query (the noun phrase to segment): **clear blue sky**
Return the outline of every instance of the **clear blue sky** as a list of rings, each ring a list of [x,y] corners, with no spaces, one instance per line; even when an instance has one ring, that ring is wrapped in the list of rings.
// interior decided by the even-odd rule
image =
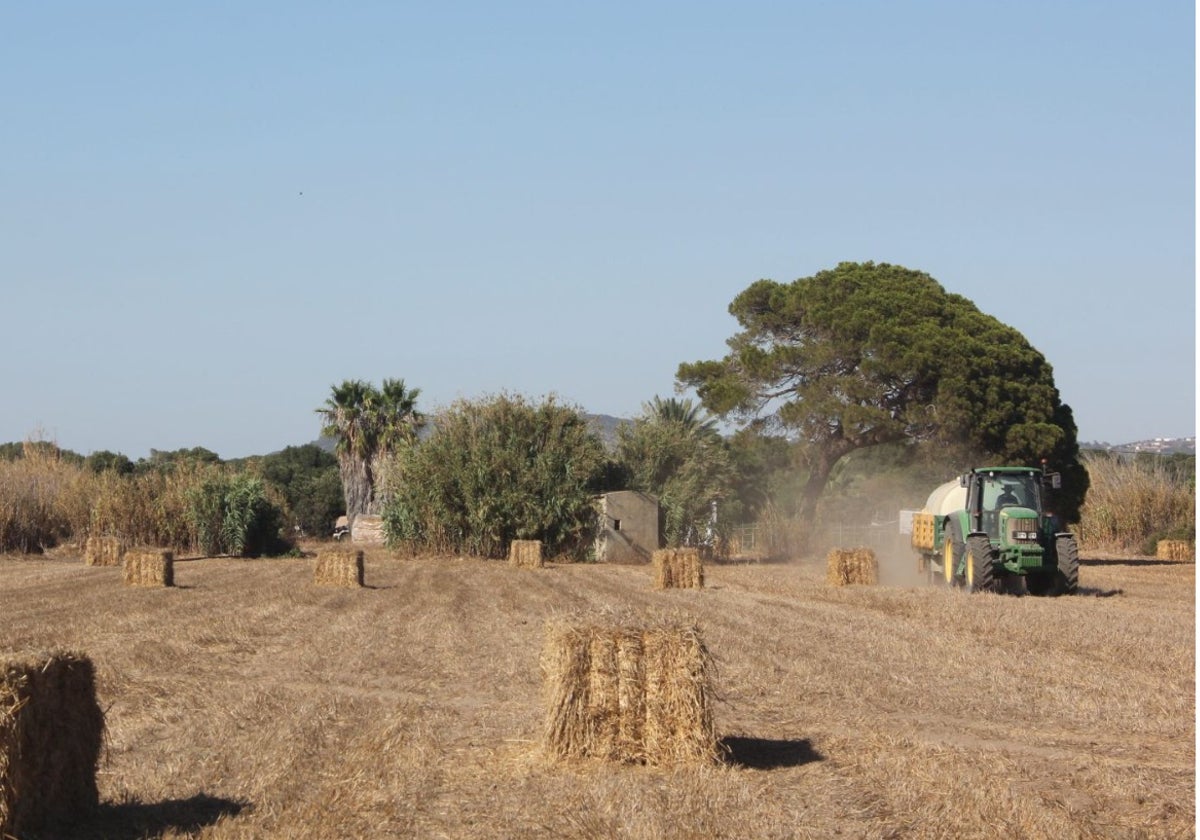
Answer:
[[[507,3],[114,2],[0,5],[0,245],[0,442],[39,433],[81,453],[111,448],[137,458],[154,449],[204,446],[229,459],[315,439],[318,407],[341,379],[399,377],[422,391],[423,410],[504,390],[536,398],[551,392],[594,413],[630,416],[655,395],[671,396],[679,362],[720,357],[737,326],[726,310],[735,294],[759,278],[789,281],[847,261],[885,261],[924,271],[1023,333],[1048,358],[1085,441],[1195,435],[1195,28],[1192,2],[823,2]]]

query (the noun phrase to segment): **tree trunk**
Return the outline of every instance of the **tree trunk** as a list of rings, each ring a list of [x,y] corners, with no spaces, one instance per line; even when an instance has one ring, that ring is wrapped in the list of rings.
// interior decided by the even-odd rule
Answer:
[[[339,456],[339,470],[342,483],[347,516],[352,519],[356,515],[370,512],[372,501],[372,481],[368,463],[362,459],[349,456]]]

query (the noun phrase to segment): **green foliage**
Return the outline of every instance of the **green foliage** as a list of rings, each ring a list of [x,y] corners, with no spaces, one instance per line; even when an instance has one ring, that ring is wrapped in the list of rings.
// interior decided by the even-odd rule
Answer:
[[[652,402],[645,404],[641,416],[618,431],[617,457],[626,470],[630,488],[651,493],[659,499],[663,541],[670,546],[695,545],[704,537],[711,521],[711,503],[731,498],[734,479],[731,459],[725,443],[716,431],[715,422],[689,400],[661,400],[656,396]],[[719,505],[720,523],[729,519]]]
[[[416,400],[420,393],[419,389],[407,389],[403,379],[383,379],[381,389],[361,380],[346,380],[334,386],[324,405],[316,410],[322,421],[321,434],[337,439],[336,451],[344,494],[346,514],[376,513],[383,502],[377,495],[378,473],[387,459],[396,452],[414,442],[425,421],[423,416],[416,408]]]
[[[721,360],[680,364],[677,376],[681,383],[695,388],[705,406],[719,415],[785,432],[803,441],[808,478],[799,512],[810,518],[836,464],[849,452],[882,444],[929,440],[958,453],[964,467],[980,461],[1036,465],[1044,458],[1063,474],[1065,487],[1058,500],[1060,515],[1073,522],[1087,490],[1087,473],[1079,463],[1076,429],[1070,408],[1061,403],[1048,362],[1016,330],[983,313],[964,297],[948,293],[927,274],[887,264],[841,263],[837,268],[786,284],[761,279],[737,296],[729,308],[743,329],[727,341],[731,351]]]
[[[279,509],[269,500],[264,482],[259,478],[243,473],[230,475],[213,474],[190,489],[187,495],[189,520],[194,528],[199,549],[207,555],[229,554],[236,556],[255,556],[282,550],[279,528],[281,519]]]
[[[110,471],[120,475],[128,475],[133,473],[135,469],[134,463],[126,456],[120,453],[116,453],[106,450],[101,450],[88,455],[84,461],[84,466],[94,473],[99,473]]]
[[[478,401],[461,400],[436,417],[433,434],[423,443],[402,449],[391,465],[396,487],[382,514],[390,541],[422,548],[503,558],[513,539],[539,539],[549,556],[582,555],[591,544],[596,518],[592,500],[605,460],[603,445],[577,409],[560,406],[551,397],[534,406],[519,396],[503,395]]]
[[[293,522],[305,534],[328,536],[335,520],[344,510],[344,500],[336,457],[312,443],[299,446],[295,446],[255,459],[255,468],[263,479],[279,489],[285,500]]]

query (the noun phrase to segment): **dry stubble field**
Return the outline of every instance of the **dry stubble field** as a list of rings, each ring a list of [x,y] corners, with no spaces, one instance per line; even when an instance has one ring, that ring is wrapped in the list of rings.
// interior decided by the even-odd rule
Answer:
[[[442,558],[401,559],[382,552],[367,555],[366,590],[315,588],[312,559],[206,560],[177,563],[175,589],[123,588],[119,569],[84,566],[77,557],[0,559],[0,644],[16,651],[57,645],[83,651],[95,661],[109,732],[99,782],[103,808],[77,831],[80,837],[752,838],[819,837],[1183,837],[1195,834],[1195,566],[1140,559],[1085,560],[1081,595],[1056,600],[968,594],[931,587],[828,587],[821,562],[708,566],[706,589],[653,591],[648,567],[577,565],[517,570],[501,562]],[[731,756],[721,766],[662,769],[591,762],[549,763],[538,749],[544,709],[538,663],[545,621],[554,616],[614,607],[697,622],[718,665],[716,723]]]

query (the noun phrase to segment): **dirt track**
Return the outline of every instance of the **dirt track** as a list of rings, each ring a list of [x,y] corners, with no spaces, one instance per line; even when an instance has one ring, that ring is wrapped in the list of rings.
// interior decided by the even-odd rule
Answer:
[[[83,567],[76,558],[0,558],[2,643],[13,650],[55,645],[83,650],[96,662],[109,725],[108,757],[99,782],[106,805],[78,836],[327,837],[882,837],[1177,837],[1195,834],[1195,566],[1120,559],[1084,561],[1080,596],[1060,599],[971,596],[932,587],[827,587],[820,563],[708,566],[706,590],[655,592],[645,567],[578,565],[524,571],[478,560],[368,556],[364,591],[312,587],[312,560],[205,560],[176,564],[177,589],[124,589],[117,569]],[[719,666],[717,726],[732,754],[724,767],[664,770],[593,763],[549,764],[538,751],[542,713],[538,659],[545,619],[556,614],[605,607],[675,615],[697,622]]]

